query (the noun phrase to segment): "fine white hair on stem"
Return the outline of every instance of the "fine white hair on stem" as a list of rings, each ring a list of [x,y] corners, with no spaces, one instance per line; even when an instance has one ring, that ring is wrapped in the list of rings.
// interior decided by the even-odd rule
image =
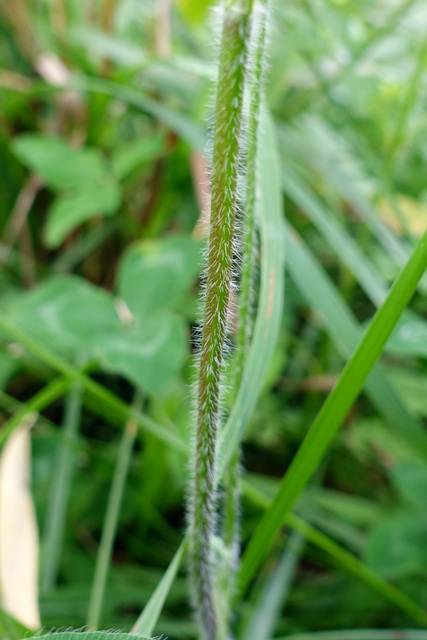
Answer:
[[[215,578],[213,552],[213,544],[216,528],[216,502],[217,488],[216,449],[220,433],[222,388],[227,347],[227,328],[230,322],[229,301],[233,286],[237,252],[235,220],[238,207],[238,177],[242,143],[241,139],[245,75],[249,37],[249,21],[251,0],[237,0],[234,4],[228,2],[223,12],[222,30],[213,132],[209,240],[207,250],[207,264],[204,287],[204,305],[199,358],[197,396],[197,424],[192,479],[192,489],[189,505],[190,561],[190,579],[193,603],[205,640],[218,640],[218,620],[215,597]]]

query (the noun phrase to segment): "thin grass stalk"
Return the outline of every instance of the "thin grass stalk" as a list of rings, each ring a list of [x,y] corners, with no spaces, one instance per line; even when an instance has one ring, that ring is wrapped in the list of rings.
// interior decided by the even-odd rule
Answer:
[[[44,538],[44,547],[43,560],[40,582],[40,589],[42,593],[48,591],[55,586],[58,576],[62,543],[64,533],[66,512],[70,491],[75,457],[74,453],[70,448],[70,444],[76,439],[79,428],[82,407],[83,387],[75,383],[70,389],[66,400],[63,433],[64,438],[60,445],[59,453],[56,459],[56,467],[53,476],[52,488],[46,520],[46,532]]]
[[[239,161],[241,150],[241,130],[245,71],[251,0],[244,0],[236,2],[227,2],[224,11],[218,77],[213,142],[213,162],[211,192],[211,210],[206,289],[199,370],[196,445],[193,485],[189,516],[190,528],[190,581],[194,607],[203,635],[209,640],[215,640],[217,632],[217,617],[215,609],[212,543],[215,530],[217,444],[220,424],[220,396],[226,335],[228,305],[233,275],[233,258]]]
[[[260,2],[254,6],[252,22],[254,58],[250,69],[251,83],[249,89],[249,109],[247,126],[246,157],[246,183],[242,255],[236,348],[231,384],[233,401],[241,386],[249,348],[252,339],[253,319],[253,304],[256,270],[257,239],[256,224],[256,209],[258,185],[257,164],[257,138],[260,107],[263,96],[264,59],[268,3]],[[221,589],[221,599],[223,603],[224,627],[229,616],[239,552],[240,477],[241,453],[239,448],[231,459],[226,481],[223,533],[226,564],[224,568]]]
[[[118,522],[125,484],[129,469],[133,449],[138,430],[138,425],[134,419],[128,419],[121,440],[107,506],[96,563],[95,571],[88,608],[88,618],[87,623],[90,628],[98,628],[102,612],[106,584]],[[135,392],[134,409],[140,410],[142,402],[141,393]]]

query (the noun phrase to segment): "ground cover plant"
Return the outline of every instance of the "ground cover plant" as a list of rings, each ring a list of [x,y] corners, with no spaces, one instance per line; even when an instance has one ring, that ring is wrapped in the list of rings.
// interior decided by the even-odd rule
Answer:
[[[105,640],[106,629],[122,640],[132,635],[215,640],[427,639],[426,522],[427,469],[426,340],[427,192],[425,188],[427,13],[422,1],[375,2],[228,0],[217,6],[207,2],[31,0],[0,2],[0,156],[0,261],[0,635],[11,640],[43,634],[65,640]]]

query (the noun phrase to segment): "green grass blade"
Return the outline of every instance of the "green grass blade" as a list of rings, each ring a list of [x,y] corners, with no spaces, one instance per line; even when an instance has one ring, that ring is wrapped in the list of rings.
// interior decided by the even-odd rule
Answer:
[[[304,536],[294,531],[289,537],[286,543],[286,547],[276,567],[269,578],[255,605],[253,614],[246,625],[246,629],[242,640],[269,640],[272,636],[293,582],[305,540]]]
[[[104,415],[114,420],[113,413],[116,420],[121,420],[122,424],[128,419],[135,419],[139,426],[176,450],[187,453],[187,445],[178,435],[143,414],[132,409],[112,392],[96,382],[62,358],[53,353],[20,329],[4,315],[0,313],[0,329],[6,333],[9,337],[19,342],[35,357],[45,364],[71,380],[81,384],[87,393],[100,403]]]
[[[331,164],[325,166],[325,171],[329,180],[335,187],[337,191],[345,201],[349,202],[360,217],[372,231],[379,243],[398,266],[403,266],[410,255],[411,249],[408,245],[394,234],[385,224],[374,209],[368,199],[351,177],[347,176],[345,171],[341,170],[339,166]]]
[[[196,149],[204,149],[206,146],[206,137],[203,128],[199,126],[190,118],[169,108],[164,104],[149,97],[141,94],[141,91],[137,91],[131,88],[112,81],[99,78],[80,77],[73,79],[72,88],[85,92],[96,93],[107,95],[133,107],[138,110],[148,114],[159,120],[183,139],[192,147]]]
[[[384,166],[384,172],[386,180],[391,180],[393,175],[393,171],[399,149],[404,144],[405,138],[405,134],[408,130],[408,120],[419,95],[419,87],[423,77],[427,60],[427,35],[424,37],[419,50],[414,70],[396,118],[396,125],[392,136],[388,146],[388,152],[385,159]]]
[[[252,342],[248,356],[242,384],[231,413],[224,430],[220,446],[220,475],[224,472],[241,439],[247,421],[258,399],[277,340],[282,316],[284,291],[284,245],[283,208],[280,183],[279,161],[275,134],[271,118],[264,106],[260,112],[259,135],[260,207],[261,263],[261,285],[258,309]]]
[[[132,634],[151,636],[154,631],[167,596],[180,567],[186,551],[188,542],[186,537],[181,544],[168,568],[144,609],[139,617],[132,630]]]
[[[372,302],[378,307],[387,295],[387,285],[367,259],[363,252],[335,218],[329,214],[319,199],[315,196],[298,176],[286,165],[282,178],[283,189],[287,196],[302,209],[319,231],[337,255],[353,274]]]
[[[385,301],[375,315],[358,346],[344,369],[336,385],[328,397],[292,462],[281,484],[271,507],[261,520],[250,542],[243,558],[240,576],[240,586],[242,590],[248,586],[253,574],[268,551],[285,517],[290,511],[323,457],[335,434],[353,403],[381,353],[389,336],[401,314],[409,302],[427,265],[427,232],[416,246],[409,260],[394,283]]]
[[[288,270],[300,291],[311,307],[320,313],[328,331],[338,350],[345,358],[349,357],[357,345],[362,336],[362,328],[319,262],[300,238],[295,233],[289,225],[287,234]],[[380,413],[386,418],[387,422],[401,432],[404,426],[406,439],[411,443],[415,453],[427,456],[427,435],[422,425],[406,407],[398,391],[389,383],[381,365],[377,363],[365,384],[367,394]]]
[[[294,514],[289,512],[284,519],[284,523],[301,535],[311,544],[324,551],[335,564],[347,571],[359,580],[381,595],[387,600],[407,614],[418,623],[427,626],[427,613],[404,593],[389,583],[364,563],[351,553],[343,548],[333,540]],[[246,497],[261,508],[268,510],[273,501],[247,482],[243,482],[242,487]]]
[[[128,420],[122,435],[106,510],[96,562],[95,571],[88,608],[88,618],[87,623],[89,628],[97,628],[100,622],[109,566],[111,561],[112,552],[118,524],[120,509],[134,445],[137,433],[137,425],[134,420]],[[134,406],[140,408],[141,400],[137,393]]]
[[[46,531],[43,542],[42,566],[40,580],[40,586],[41,592],[46,592],[54,586],[58,575],[62,542],[65,525],[65,520],[72,479],[75,457],[70,445],[77,437],[80,421],[83,391],[80,385],[73,385],[70,389],[66,402],[63,432],[64,437],[61,441],[59,450],[56,457],[52,485],[52,490],[46,518]]]

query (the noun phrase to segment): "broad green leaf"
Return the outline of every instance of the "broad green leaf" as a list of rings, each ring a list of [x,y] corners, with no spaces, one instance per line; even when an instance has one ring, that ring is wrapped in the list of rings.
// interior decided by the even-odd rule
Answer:
[[[240,573],[240,588],[246,588],[254,572],[268,551],[285,517],[293,506],[321,461],[346,415],[360,392],[365,381],[371,372],[401,314],[408,304],[427,265],[427,232],[416,246],[410,258],[394,283],[386,299],[376,314],[343,371],[336,385],[328,397],[298,451],[282,481],[272,505],[261,520],[249,544],[244,556]]]
[[[374,528],[368,541],[365,553],[366,560],[373,569],[386,577],[395,578],[418,573],[424,576],[427,569],[427,547],[425,543],[427,535],[427,518],[425,513],[404,511],[385,518]]]
[[[105,335],[113,334],[120,330],[121,323],[114,306],[113,299],[104,291],[77,277],[57,276],[43,282],[38,288],[22,295],[10,312],[13,319],[21,328],[55,351],[75,356],[82,351],[87,351]]]
[[[75,149],[59,137],[52,137],[39,134],[26,134],[16,139],[13,143],[13,150],[20,160],[35,172],[41,175],[48,185],[56,190],[81,189],[85,186],[94,185],[103,181],[106,173],[102,156],[100,151],[96,149]]]
[[[102,366],[126,377],[138,386],[149,392],[157,392],[166,388],[182,366],[186,356],[188,340],[183,321],[180,317],[167,310],[160,314],[149,314],[132,326],[123,325],[116,311],[112,296],[100,288],[96,287],[77,277],[57,276],[46,281],[36,289],[22,295],[9,312],[19,326],[42,343],[57,352],[74,357],[83,352],[89,357],[95,357]],[[141,292],[145,290],[141,281]]]
[[[143,634],[150,636],[153,634],[166,599],[169,592],[181,565],[185,554],[187,545],[185,539],[181,544],[168,568],[159,584],[146,605],[143,610],[133,628],[132,633]]]
[[[82,385],[90,397],[90,402],[85,400],[94,410],[122,428],[125,421],[129,419],[134,419],[140,427],[183,454],[188,452],[186,443],[173,431],[145,415],[130,408],[123,400],[88,376],[82,371],[72,366],[68,361],[33,338],[30,333],[22,330],[15,321],[0,313],[0,329],[7,337],[21,343],[36,359],[64,376],[55,380],[38,394],[37,405],[34,409],[39,411],[63,393],[70,381],[75,381]],[[16,427],[16,420],[13,416],[10,422],[14,422],[11,429],[9,422],[5,423],[0,434],[0,448],[4,441],[4,433],[8,433]]]
[[[176,235],[163,240],[146,240],[132,246],[125,254],[119,269],[118,288],[118,293],[124,300],[132,313],[140,318],[151,316],[174,305],[194,281],[200,270],[200,245],[186,235]]]
[[[90,187],[85,191],[79,191],[72,194],[63,196],[55,200],[49,210],[44,233],[44,240],[47,248],[55,248],[59,246],[71,231],[94,216],[98,215],[111,216],[115,214],[120,204],[121,198],[120,188],[113,181],[100,186],[95,185]]]
[[[140,326],[128,329],[124,328],[119,332],[102,336],[97,341],[97,346],[95,351],[101,362],[107,369],[123,375],[133,382],[137,386],[152,394],[164,390],[183,365],[187,352],[187,338],[183,322],[179,317],[169,313],[144,318]]]

